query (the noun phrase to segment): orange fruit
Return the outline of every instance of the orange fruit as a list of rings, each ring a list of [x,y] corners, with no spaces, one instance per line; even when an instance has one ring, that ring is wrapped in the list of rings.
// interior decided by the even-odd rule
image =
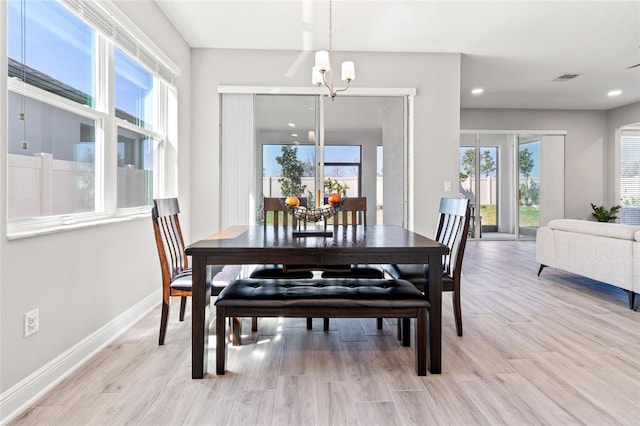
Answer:
[[[285,204],[290,207],[298,207],[299,205],[299,201],[298,197],[294,196],[287,196],[285,200]]]
[[[328,203],[332,206],[336,205],[336,204],[340,203],[341,199],[341,197],[339,194],[335,193],[334,193],[330,195],[328,199]]]

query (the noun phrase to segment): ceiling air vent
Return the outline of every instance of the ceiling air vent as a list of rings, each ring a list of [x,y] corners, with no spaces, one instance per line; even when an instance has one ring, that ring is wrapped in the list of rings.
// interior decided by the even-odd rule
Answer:
[[[569,81],[576,78],[577,77],[582,74],[574,73],[568,73],[561,75],[552,80],[552,81],[563,82]]]

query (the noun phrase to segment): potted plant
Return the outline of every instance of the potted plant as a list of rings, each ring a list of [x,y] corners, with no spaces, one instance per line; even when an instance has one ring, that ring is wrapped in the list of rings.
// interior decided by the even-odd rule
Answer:
[[[337,180],[329,178],[325,178],[324,183],[325,190],[328,194],[335,193],[339,194],[344,197],[346,196],[346,191],[349,187],[345,184],[340,184]]]
[[[593,210],[592,215],[596,218],[598,222],[608,222],[617,219],[616,213],[620,210],[621,206],[617,205],[607,209],[603,206],[597,206],[591,202],[591,206]]]

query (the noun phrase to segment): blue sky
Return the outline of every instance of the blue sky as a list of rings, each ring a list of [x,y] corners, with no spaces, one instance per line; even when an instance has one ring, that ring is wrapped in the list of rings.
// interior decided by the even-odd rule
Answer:
[[[22,52],[22,27],[21,22],[22,2],[18,0],[8,0],[8,56],[29,66],[94,98],[93,32],[89,26],[83,23],[58,3],[54,1],[31,0],[24,2],[25,12],[25,48]],[[116,48],[116,108],[149,122],[152,111],[144,111],[145,99],[152,90],[153,78],[150,72]]]

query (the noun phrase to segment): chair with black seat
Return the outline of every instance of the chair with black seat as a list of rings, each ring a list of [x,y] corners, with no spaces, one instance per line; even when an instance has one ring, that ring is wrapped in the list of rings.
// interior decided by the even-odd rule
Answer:
[[[192,295],[192,272],[188,265],[188,258],[185,252],[185,248],[178,217],[180,211],[177,198],[168,198],[164,199],[155,199],[152,211],[153,228],[160,262],[163,286],[162,307],[159,340],[159,345],[164,345],[171,297],[181,297],[179,320],[184,320],[187,297]],[[211,289],[212,296],[217,296],[226,285],[237,278],[241,271],[241,265],[209,265],[207,269],[207,279],[211,284]]]
[[[340,209],[333,217],[329,219],[329,225],[334,227],[334,232],[338,232],[338,226],[347,227],[361,225],[367,226],[367,197],[350,197],[344,199]],[[322,271],[322,278],[352,278],[375,279],[384,278],[384,273],[383,268],[375,265],[365,265],[350,264],[346,265],[326,265],[321,267]],[[324,317],[324,330],[329,330],[329,319]],[[383,326],[382,319],[378,319],[377,328],[382,330]]]
[[[440,202],[438,225],[435,240],[449,247],[450,253],[443,257],[443,291],[453,292],[453,306],[457,335],[463,336],[460,293],[461,289],[461,274],[463,257],[469,230],[470,212],[469,199],[442,198]],[[428,265],[395,264],[385,266],[385,271],[395,279],[404,279],[410,281],[428,297],[428,270]],[[406,337],[408,333],[408,326],[406,330],[402,330]]]
[[[350,197],[344,199],[340,210],[329,220],[329,224],[333,226],[336,233],[335,228],[339,226],[347,226],[367,225],[367,197]],[[330,265],[322,267],[322,278],[384,278],[384,272],[382,268],[374,265]]]
[[[280,200],[276,197],[263,197],[263,225],[266,229],[270,221],[273,228],[278,228],[280,224],[284,227],[292,226],[293,227],[297,226],[297,219],[286,211]],[[259,265],[250,273],[250,278],[263,278],[267,279],[276,278],[304,279],[313,277],[313,272],[306,267],[302,268],[297,267],[292,269],[283,264],[275,264],[273,265]],[[300,205],[306,207],[307,199],[303,197],[299,199]]]

